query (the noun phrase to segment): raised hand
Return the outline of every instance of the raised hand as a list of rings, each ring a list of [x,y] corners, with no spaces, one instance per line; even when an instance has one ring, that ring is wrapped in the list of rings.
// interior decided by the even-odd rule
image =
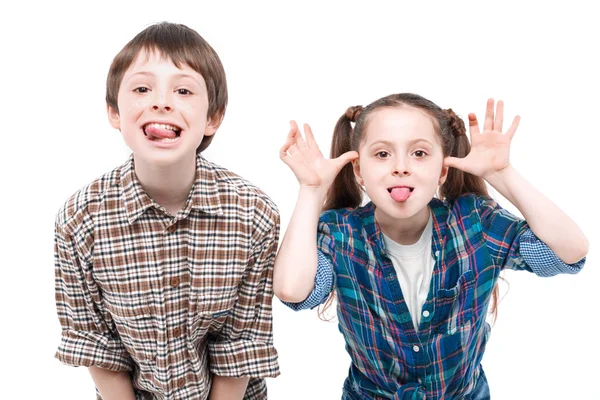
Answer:
[[[444,165],[456,168],[480,177],[485,178],[491,174],[501,171],[509,166],[510,145],[513,137],[519,124],[520,117],[516,116],[507,132],[503,134],[502,132],[504,103],[500,100],[497,104],[496,109],[496,113],[494,115],[494,100],[490,98],[487,103],[483,133],[480,131],[477,119],[474,113],[469,114],[469,126],[471,146],[471,151],[465,158],[447,157],[444,161]]]
[[[355,151],[348,152],[335,159],[328,159],[324,158],[315,141],[310,126],[304,123],[304,132],[307,140],[303,139],[299,129],[295,121],[290,121],[291,128],[285,143],[280,150],[280,157],[285,164],[293,171],[301,186],[320,188],[327,190],[337,175],[344,165],[353,160],[358,158],[358,153]]]

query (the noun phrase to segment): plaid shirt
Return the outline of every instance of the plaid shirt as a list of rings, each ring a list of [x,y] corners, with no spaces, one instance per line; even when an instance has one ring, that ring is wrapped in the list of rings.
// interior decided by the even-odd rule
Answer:
[[[57,214],[55,242],[56,302],[63,337],[55,357],[66,364],[76,366],[95,366],[114,371],[130,371],[137,399],[207,399],[213,376],[251,377],[244,399],[267,399],[264,377],[276,377],[279,370],[272,334],[272,271],[279,233],[279,216],[277,208],[264,193],[236,175],[198,156],[195,182],[185,206],[174,218],[145,193],[135,175],[132,156],[124,165],[101,177],[73,195]]]
[[[429,399],[462,399],[471,392],[481,371],[480,366],[490,328],[486,316],[494,287],[502,268],[531,271],[540,276],[551,276],[560,273],[578,273],[586,259],[568,266],[532,233],[525,221],[512,215],[489,198],[465,195],[451,205],[434,198],[429,205],[433,215],[432,253],[436,260],[428,296],[421,310],[421,322],[416,332],[391,260],[387,257],[381,232],[374,218],[375,206],[371,203],[357,209],[331,210],[323,213],[319,221],[318,248],[319,264],[313,292],[303,303],[287,304],[295,310],[313,308],[326,300],[334,285],[338,301],[339,327],[344,336],[352,362],[349,375],[344,384],[343,400],[382,399],[406,400]]]

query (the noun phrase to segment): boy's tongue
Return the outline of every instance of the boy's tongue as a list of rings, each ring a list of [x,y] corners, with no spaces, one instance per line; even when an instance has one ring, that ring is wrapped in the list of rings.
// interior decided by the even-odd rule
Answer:
[[[162,139],[165,138],[175,138],[176,136],[175,132],[172,130],[154,127],[155,126],[150,126],[145,128],[145,133],[152,138]]]
[[[391,191],[391,196],[395,201],[400,202],[405,201],[410,195],[410,189],[406,187],[399,188],[397,187],[398,188],[393,188]]]

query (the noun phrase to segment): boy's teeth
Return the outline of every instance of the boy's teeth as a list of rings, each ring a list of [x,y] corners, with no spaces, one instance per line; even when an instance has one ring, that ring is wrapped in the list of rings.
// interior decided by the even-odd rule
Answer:
[[[174,138],[152,138],[153,141],[166,142],[173,142],[177,140],[178,138],[176,137]]]
[[[174,131],[178,130],[178,128],[177,127],[166,124],[152,123],[147,125],[149,126],[147,127],[151,127],[159,129],[166,129]]]

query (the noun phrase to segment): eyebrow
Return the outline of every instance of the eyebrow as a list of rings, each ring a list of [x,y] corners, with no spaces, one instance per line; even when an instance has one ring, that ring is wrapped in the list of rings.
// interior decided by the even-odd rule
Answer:
[[[383,144],[393,148],[394,145],[395,144],[387,140],[377,140],[369,146],[370,148],[375,146],[376,145]],[[408,143],[409,146],[415,144],[419,142],[424,142],[433,147],[433,143],[432,143],[426,139],[422,138],[419,138],[411,140]]]
[[[139,71],[130,76],[127,80],[128,81],[137,76],[140,75],[151,77],[157,76],[153,73],[148,71]],[[200,84],[200,83],[196,78],[189,74],[183,73],[179,73],[174,75],[173,74],[173,78],[187,78],[191,79],[198,84]]]

